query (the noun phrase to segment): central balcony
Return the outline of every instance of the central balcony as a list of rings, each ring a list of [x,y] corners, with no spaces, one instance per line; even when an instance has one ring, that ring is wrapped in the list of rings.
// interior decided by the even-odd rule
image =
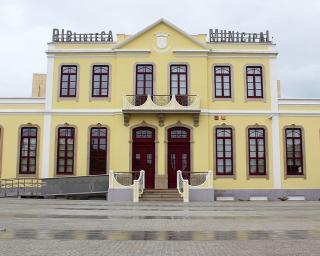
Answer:
[[[193,118],[194,126],[198,126],[199,115],[201,110],[200,105],[200,97],[196,95],[125,95],[123,99],[123,106],[122,111],[124,114],[124,122],[127,127],[129,124],[129,118],[130,114],[152,114],[150,113],[158,114],[159,120],[159,125],[163,127],[164,118],[164,114],[192,114]]]
[[[200,100],[199,96],[193,95],[125,95],[123,102],[123,110],[122,108],[123,113],[200,113]]]

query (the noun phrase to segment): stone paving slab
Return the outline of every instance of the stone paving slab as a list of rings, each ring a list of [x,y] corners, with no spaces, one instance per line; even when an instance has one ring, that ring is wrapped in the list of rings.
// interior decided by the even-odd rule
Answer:
[[[0,199],[0,255],[24,255],[28,256],[61,255],[168,255],[256,255],[320,255],[320,202],[236,202],[190,203],[110,203],[106,201],[56,200],[6,199]],[[1,227],[6,230],[1,231]]]

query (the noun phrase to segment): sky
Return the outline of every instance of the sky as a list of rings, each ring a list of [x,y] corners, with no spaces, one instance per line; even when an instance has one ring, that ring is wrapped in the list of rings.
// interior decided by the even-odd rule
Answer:
[[[46,73],[46,55],[47,43],[51,40],[52,28],[63,28],[82,33],[106,31],[112,30],[114,35],[118,33],[133,34],[161,18],[165,18],[188,33],[193,34],[200,34],[207,33],[212,28],[249,32],[259,32],[268,29],[273,37],[279,52],[277,64],[277,78],[281,81],[282,97],[289,98],[320,98],[320,20],[320,0],[299,1],[295,0],[169,0],[59,0],[50,1],[45,0],[0,0],[0,97],[31,97],[32,73]]]

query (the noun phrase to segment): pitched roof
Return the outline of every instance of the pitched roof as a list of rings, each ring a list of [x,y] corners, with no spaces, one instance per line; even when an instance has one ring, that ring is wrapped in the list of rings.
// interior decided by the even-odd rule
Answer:
[[[159,24],[162,23],[166,24],[168,26],[184,36],[192,41],[196,44],[205,49],[208,49],[207,45],[198,40],[176,26],[167,20],[163,18],[162,18],[148,26],[135,34],[128,37],[127,39],[120,43],[116,45],[113,49],[118,49],[126,45],[144,33],[148,31]]]

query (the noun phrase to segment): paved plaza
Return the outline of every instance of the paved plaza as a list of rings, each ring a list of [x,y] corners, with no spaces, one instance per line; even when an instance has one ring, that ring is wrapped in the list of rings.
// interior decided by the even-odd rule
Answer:
[[[32,199],[0,199],[0,255],[46,256],[57,255],[140,255],[247,255],[320,255],[320,202],[226,202],[204,203],[111,203],[101,200],[66,200],[58,199],[54,200]]]

